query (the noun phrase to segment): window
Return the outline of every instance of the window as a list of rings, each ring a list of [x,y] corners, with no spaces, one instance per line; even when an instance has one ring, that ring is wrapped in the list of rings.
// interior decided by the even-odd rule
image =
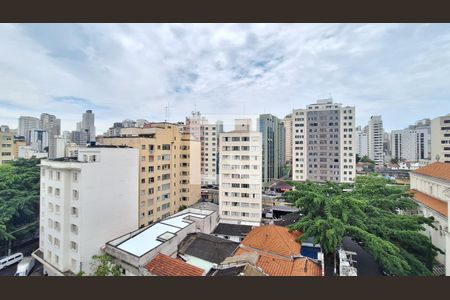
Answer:
[[[58,170],[58,172],[56,172],[56,179],[59,180],[61,179],[61,174]]]
[[[70,243],[70,248],[76,252],[77,252],[78,248],[78,246],[76,242],[72,241]]]
[[[77,217],[78,217],[78,209],[75,207],[71,207],[71,215]]]
[[[73,190],[72,193],[73,199],[76,200],[79,198],[79,194],[77,190]]]
[[[48,194],[52,194],[53,190],[52,187],[48,187]]]
[[[60,189],[59,188],[55,188],[55,196],[60,196]]]
[[[73,174],[73,181],[77,182],[78,180],[78,174],[79,173],[75,172]]]
[[[78,226],[74,224],[71,224],[71,232],[75,234],[78,234]]]

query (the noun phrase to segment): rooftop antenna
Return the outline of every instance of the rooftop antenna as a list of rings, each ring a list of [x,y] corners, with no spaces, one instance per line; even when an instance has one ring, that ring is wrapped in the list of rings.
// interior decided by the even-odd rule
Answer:
[[[163,107],[165,108],[165,118],[166,116],[165,122],[168,122],[169,120],[170,114],[169,103],[168,101],[167,106]]]

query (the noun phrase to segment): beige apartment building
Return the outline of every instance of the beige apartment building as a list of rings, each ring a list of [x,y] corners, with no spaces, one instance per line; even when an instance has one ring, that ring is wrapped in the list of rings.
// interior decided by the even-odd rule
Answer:
[[[292,114],[288,114],[284,119],[283,121],[285,130],[285,163],[287,164],[291,164],[292,162]]]
[[[141,128],[122,128],[120,136],[103,138],[103,145],[126,145],[140,150],[139,169],[139,225],[142,227],[164,218],[179,211],[180,206],[189,206],[197,202],[201,197],[200,152],[200,142],[192,139],[190,134],[183,132],[180,125],[169,123],[150,123]]]
[[[19,148],[23,146],[26,146],[26,141],[23,139],[17,139],[13,138],[12,151],[12,155],[14,160],[15,159],[19,158]]]
[[[11,161],[14,159],[13,154],[13,143],[14,133],[10,131],[8,127],[3,125],[0,131],[0,165]]]

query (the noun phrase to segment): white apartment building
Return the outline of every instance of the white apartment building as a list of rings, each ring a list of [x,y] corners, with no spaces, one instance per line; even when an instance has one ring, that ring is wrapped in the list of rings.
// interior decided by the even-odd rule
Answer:
[[[450,114],[436,118],[431,121],[431,160],[435,161],[439,160],[441,162],[450,163]]]
[[[220,134],[220,149],[219,153],[220,157],[219,188],[219,214],[222,222],[249,225],[259,225],[262,217],[262,133],[251,130],[251,119],[237,119],[235,122],[235,130]]]
[[[426,229],[423,233],[427,236],[430,236],[432,243],[446,253],[445,255],[439,253],[435,260],[446,265],[446,275],[450,277],[450,255],[447,255],[447,249],[450,249],[450,242],[449,229],[450,225],[448,217],[448,204],[450,201],[450,164],[437,162],[418,169],[414,171],[410,172],[410,182],[411,190],[414,194],[414,200],[419,204],[418,213],[425,217],[433,217],[435,221],[435,225],[436,229],[426,225]]]
[[[220,120],[215,123],[211,124],[212,123],[203,124],[201,127],[201,178],[202,185],[214,184],[218,184],[219,164],[219,135],[223,130],[223,124]]]
[[[342,104],[333,103],[332,99],[326,99],[322,100],[318,100],[316,104],[308,105],[306,109],[297,109],[292,112],[293,122],[293,152],[292,179],[295,181],[304,181],[309,180],[319,182],[331,181],[336,182],[353,182],[356,174],[356,153],[355,142],[356,138],[355,123],[355,108],[348,106],[343,107]]]
[[[112,146],[108,147],[90,147],[79,150],[77,159],[69,158],[41,160],[40,215],[40,240],[39,249],[34,252],[33,256],[44,265],[44,273],[51,275],[74,275],[81,271],[87,274],[92,274],[92,255],[101,254],[101,247],[110,240],[138,228],[138,177],[139,149]]]
[[[383,134],[384,132],[382,119],[380,115],[376,116],[371,116],[368,125],[368,131],[367,129],[368,137],[368,146],[369,158],[374,161],[376,165],[381,166],[384,164],[384,160],[383,141],[384,143]]]
[[[391,148],[392,158],[395,158],[399,160],[403,160],[407,161],[416,162],[420,160],[428,159],[430,150],[428,141],[429,139],[429,130],[425,128],[417,129],[408,129],[410,128],[402,130],[393,130],[391,133]]]
[[[292,162],[292,129],[293,131],[292,122],[292,114],[288,114],[284,119],[283,121],[285,130],[285,162],[291,164]]]
[[[218,155],[219,157],[219,134],[223,132],[223,121],[218,121],[215,123],[209,123],[207,119],[198,112],[193,112],[191,117],[186,118],[186,123],[185,130],[192,135],[193,139],[201,142],[201,185],[213,185],[218,184],[219,164]]]
[[[355,143],[356,153],[361,158],[365,156],[369,157],[369,149],[368,140],[367,125],[362,131],[360,126],[358,126],[357,130]]]
[[[18,136],[22,136],[26,137],[28,136],[28,132],[34,129],[39,129],[40,127],[40,119],[35,117],[25,116],[20,116],[18,122]]]

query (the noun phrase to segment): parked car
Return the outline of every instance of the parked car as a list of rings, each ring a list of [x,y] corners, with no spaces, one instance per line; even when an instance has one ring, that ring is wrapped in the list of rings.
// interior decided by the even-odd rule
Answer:
[[[0,270],[1,270],[6,267],[10,266],[16,263],[21,261],[23,258],[23,253],[19,253],[21,252],[17,253],[4,257],[0,259]]]
[[[35,265],[35,258],[31,257],[26,257],[21,261],[19,263],[17,267],[17,272],[16,270],[15,276],[28,276]]]

